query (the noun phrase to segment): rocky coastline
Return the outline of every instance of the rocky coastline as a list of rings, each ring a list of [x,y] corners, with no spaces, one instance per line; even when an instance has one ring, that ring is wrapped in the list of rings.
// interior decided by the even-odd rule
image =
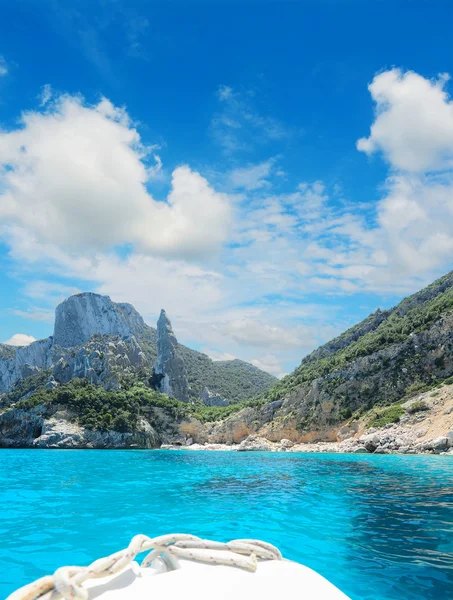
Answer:
[[[251,431],[240,418],[238,413],[216,423],[203,423],[195,419],[177,421],[160,408],[154,407],[141,417],[135,429],[129,432],[90,429],[77,423],[76,415],[67,410],[40,405],[28,410],[13,409],[0,414],[0,447],[13,448],[88,449],[96,448],[111,449],[137,448],[142,449],[235,451],[244,452],[248,451],[322,453],[405,454],[445,454],[453,456],[453,385],[448,385],[439,390],[419,394],[400,405],[404,413],[397,422],[378,427],[369,427],[370,414],[366,414],[360,419],[346,422],[334,430],[318,432],[318,438],[311,440],[283,437],[271,440],[263,434],[266,430]]]
[[[378,454],[430,454],[453,455],[453,431],[449,432],[448,436],[440,436],[434,439],[419,441],[415,435],[409,435],[398,426],[385,428],[385,430],[371,429],[365,434],[356,439],[352,438],[339,442],[294,443],[287,439],[283,439],[279,442],[273,442],[258,436],[249,436],[239,444],[220,444],[212,443],[198,444],[189,439],[185,445],[175,444],[161,444],[161,449],[169,450],[210,451],[227,451],[248,452],[252,451],[275,452],[310,453]]]

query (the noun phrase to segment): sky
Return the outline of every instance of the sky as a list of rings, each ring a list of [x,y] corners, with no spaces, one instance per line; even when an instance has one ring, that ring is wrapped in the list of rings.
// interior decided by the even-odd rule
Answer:
[[[279,377],[296,367],[304,355],[378,309],[388,308],[453,268],[453,39],[453,4],[448,0],[212,0],[208,1],[86,0],[0,0],[0,340],[20,345],[52,334],[54,307],[73,292],[94,291],[134,305],[151,326],[165,307],[179,341],[218,359],[241,358]]]

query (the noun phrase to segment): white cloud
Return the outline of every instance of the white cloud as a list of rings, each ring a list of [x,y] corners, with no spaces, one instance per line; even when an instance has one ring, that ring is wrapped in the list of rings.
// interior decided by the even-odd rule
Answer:
[[[253,98],[255,94],[249,90],[244,92],[239,92],[226,85],[220,85],[217,91],[217,96],[220,106],[218,111],[211,121],[211,134],[216,141],[224,150],[227,155],[240,151],[251,151],[258,144],[282,141],[292,136],[294,132],[287,127],[280,121],[270,116],[262,115],[254,105]]]
[[[229,174],[229,181],[234,188],[241,188],[247,190],[253,190],[265,187],[269,185],[269,181],[267,179],[271,173],[274,160],[270,159],[270,160],[254,165],[233,169]]]
[[[285,373],[282,365],[278,358],[270,354],[266,354],[265,356],[259,359],[256,358],[251,360],[251,363],[258,368],[271,374],[279,378],[283,377],[287,373]]]
[[[313,333],[309,328],[301,326],[297,327],[282,327],[273,325],[257,320],[243,318],[225,322],[219,326],[219,330],[225,335],[233,339],[237,344],[242,345],[258,347],[265,347],[271,349],[279,349],[302,348],[314,343],[314,338]]]
[[[40,102],[40,106],[42,107],[49,103],[53,95],[53,91],[51,85],[49,84],[45,84],[42,88],[38,98]]]
[[[428,80],[415,73],[404,73],[395,69],[376,76],[369,88],[373,98],[377,103],[377,113],[369,138],[358,140],[358,149],[369,153],[381,151],[390,164],[391,171],[383,187],[382,199],[373,206],[375,212],[362,213],[352,206],[334,216],[328,202],[324,202],[321,211],[328,218],[304,226],[304,231],[313,237],[303,253],[304,263],[314,264],[315,277],[310,278],[310,284],[329,293],[352,293],[363,290],[385,293],[407,293],[419,288],[450,268],[453,246],[453,106],[444,89],[447,75],[436,81]]]
[[[376,118],[368,138],[361,138],[357,143],[357,148],[369,154],[381,150],[393,168],[415,172],[423,172],[453,167],[453,104],[444,88],[450,76],[443,74],[436,80],[429,80],[411,71],[405,73],[398,69],[393,69],[377,75],[369,86],[369,90],[376,105]]]
[[[0,77],[5,76],[8,74],[8,69],[6,61],[3,56],[0,56]]]
[[[18,333],[16,334],[15,334],[10,338],[6,341],[1,343],[6,344],[12,346],[26,346],[37,340],[33,336],[25,335],[27,334]]]
[[[37,241],[80,253],[106,249],[113,246],[131,244],[142,251],[172,256],[199,257],[217,251],[227,237],[232,212],[228,197],[215,192],[201,175],[184,165],[175,169],[172,176],[172,186],[166,202],[158,202],[151,197],[145,186],[152,172],[148,167],[147,158],[152,149],[144,146],[126,111],[115,107],[105,98],[97,106],[86,106],[79,97],[60,96],[46,112],[29,112],[22,115],[22,128],[0,135],[0,187],[3,191],[0,215],[1,222],[21,229]],[[162,166],[158,158],[157,169]]]
[[[26,310],[13,309],[11,312],[17,316],[35,321],[41,321],[49,323],[54,323],[54,309],[45,308],[37,307],[32,307]]]
[[[357,313],[340,320],[341,309],[331,296],[367,292],[405,294],[421,287],[450,267],[453,242],[453,174],[449,167],[443,137],[436,149],[432,140],[427,172],[404,167],[407,156],[401,151],[406,133],[402,124],[395,123],[387,138],[377,127],[361,149],[386,154],[392,165],[379,202],[347,202],[336,181],[332,189],[320,180],[302,182],[277,194],[275,158],[226,171],[217,178],[228,189],[234,187],[239,191],[227,197],[216,192],[201,175],[184,166],[174,171],[167,202],[156,202],[145,189],[149,178],[158,176],[162,167],[155,148],[145,148],[127,113],[105,101],[92,108],[73,98],[62,98],[48,104],[44,113],[25,114],[24,129],[0,136],[0,158],[7,167],[0,175],[7,203],[0,230],[11,249],[11,257],[43,279],[25,286],[25,294],[39,305],[17,313],[29,318],[52,320],[54,314],[46,307],[59,297],[72,293],[71,277],[79,286],[110,295],[116,301],[131,301],[151,325],[162,307],[168,311],[179,340],[202,348],[215,359],[242,358],[278,375],[296,365],[304,354],[361,318]],[[251,141],[259,129],[240,111],[248,104],[230,87],[219,90],[224,129],[238,133],[254,130]],[[314,311],[306,307],[312,293],[330,298]],[[422,131],[413,131],[411,140],[426,139],[426,120],[422,114],[418,120]],[[58,129],[76,137],[66,151]],[[385,112],[393,115],[394,104],[388,103],[377,112],[376,124]],[[406,82],[406,73],[389,78],[396,87]],[[419,90],[433,89],[437,101],[439,89],[428,79]],[[59,143],[71,163],[53,154]],[[25,141],[33,162],[22,156],[21,145]],[[58,285],[44,281],[45,273],[58,278]],[[429,112],[429,105],[412,98],[411,102]],[[114,246],[131,244],[120,252]]]
[[[204,348],[203,351],[206,354],[214,361],[228,361],[236,359],[236,358],[237,357],[232,354],[226,352],[222,352],[212,349],[208,348]]]
[[[42,300],[45,299],[47,300],[56,298],[58,303],[61,298],[66,298],[70,296],[81,292],[81,290],[74,286],[66,285],[54,282],[49,282],[42,280],[37,280],[29,282],[25,287],[24,294],[29,298]]]

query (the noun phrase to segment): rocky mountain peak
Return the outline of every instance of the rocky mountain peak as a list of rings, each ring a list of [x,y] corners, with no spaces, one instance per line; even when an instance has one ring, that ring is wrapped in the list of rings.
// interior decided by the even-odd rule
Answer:
[[[122,338],[127,338],[141,332],[145,326],[143,319],[135,309],[129,304],[122,304],[114,303],[109,297],[93,293],[81,293],[70,297],[57,306],[56,311],[53,341],[55,345],[68,348],[81,345],[90,340],[94,334],[103,335],[116,335]]]
[[[159,389],[163,392],[185,402],[189,401],[189,388],[185,365],[183,360],[178,351],[178,343],[170,321],[165,311],[162,308],[157,324],[157,359],[154,371],[156,376],[160,377],[159,382]]]

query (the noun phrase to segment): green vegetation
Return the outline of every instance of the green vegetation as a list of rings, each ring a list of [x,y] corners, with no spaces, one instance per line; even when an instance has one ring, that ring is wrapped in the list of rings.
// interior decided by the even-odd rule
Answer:
[[[407,408],[407,412],[410,414],[415,414],[415,413],[429,410],[428,406],[425,402],[421,401],[417,401],[412,404]]]
[[[224,407],[210,407],[183,403],[149,388],[142,382],[135,382],[127,389],[116,391],[106,391],[103,387],[90,384],[84,379],[76,379],[53,390],[45,390],[45,384],[49,374],[42,373],[24,379],[8,394],[1,397],[2,408],[14,408],[28,410],[40,405],[48,407],[68,410],[79,424],[90,429],[105,430],[111,429],[122,432],[133,431],[136,427],[140,416],[144,417],[153,425],[153,408],[162,409],[171,420],[176,422],[193,417],[203,422],[221,420],[248,406],[258,407],[263,401],[251,400]]]
[[[139,416],[145,416],[152,421],[152,408],[159,408],[164,410],[171,419],[178,420],[188,416],[190,412],[187,405],[148,388],[142,384],[138,384],[126,390],[116,391],[107,391],[101,387],[90,384],[85,379],[75,379],[68,383],[50,391],[41,388],[28,398],[21,400],[15,404],[15,408],[27,410],[41,404],[51,407],[63,408],[72,412],[76,421],[81,425],[93,429],[105,430],[112,429],[122,432],[132,431],[136,428]]]
[[[17,350],[17,348],[13,346],[11,346],[4,344],[0,344],[0,359],[5,359],[10,360],[14,358],[16,354]]]
[[[383,427],[388,424],[393,423],[399,422],[400,418],[405,412],[401,405],[397,404],[385,408],[373,411],[372,416],[368,424],[369,427]]]
[[[263,405],[264,401],[260,399],[252,399],[228,406],[220,407],[208,407],[201,404],[190,407],[191,416],[203,422],[209,422],[222,420],[239,411],[245,408],[257,408]]]
[[[45,384],[49,377],[50,372],[47,370],[26,378],[17,382],[11,391],[7,394],[0,396],[0,407],[6,407],[18,401],[25,396],[28,396],[37,390],[44,389]]]
[[[413,334],[419,333],[429,328],[438,320],[453,311],[453,271],[416,294],[407,298],[389,312],[378,311],[331,342],[320,348],[304,359],[296,370],[275,384],[263,397],[268,401],[276,400],[303,386],[307,386],[318,378],[328,378],[334,372],[344,368],[359,358],[369,356],[394,344],[404,342]],[[376,371],[390,367],[388,359],[382,359],[382,363],[376,363]],[[435,363],[436,368],[442,369],[445,362],[438,357]],[[421,355],[416,355],[408,360],[420,359]],[[395,365],[395,371],[400,366]]]
[[[412,397],[418,394],[428,391],[431,389],[432,385],[427,384],[417,381],[407,387],[405,391],[405,396],[408,398]]]
[[[211,391],[216,393],[229,400],[230,403],[239,403],[258,396],[264,393],[277,381],[275,377],[259,369],[248,363],[239,360],[223,361],[213,361],[206,355],[195,351],[179,344],[179,352],[184,361],[191,390],[192,401],[199,398],[205,386]]]
[[[276,378],[246,362],[240,360],[220,361],[213,361],[206,355],[179,344],[178,351],[184,361],[191,391],[191,399],[194,403],[198,401],[204,388],[207,387],[211,392],[219,394],[233,404],[240,403],[263,394],[276,383]],[[139,338],[139,342],[150,364],[154,363],[157,357],[157,350],[156,331],[147,325],[143,333]]]

